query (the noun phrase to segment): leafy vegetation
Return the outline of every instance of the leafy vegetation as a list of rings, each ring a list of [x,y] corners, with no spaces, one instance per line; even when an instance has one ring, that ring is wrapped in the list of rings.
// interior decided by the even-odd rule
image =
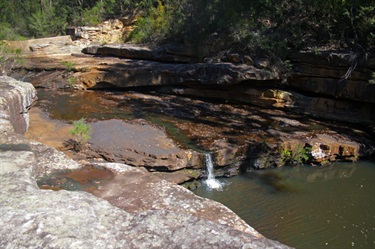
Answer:
[[[87,142],[91,137],[92,128],[91,125],[87,124],[84,118],[79,119],[81,120],[75,121],[73,123],[73,128],[69,131],[72,136],[73,134],[74,138],[73,140],[69,140],[67,144],[70,144],[73,148],[73,150],[77,151],[81,150],[83,145],[87,143]]]
[[[64,67],[65,67],[68,72],[72,71],[76,65],[76,63],[68,61],[63,61],[62,63]]]
[[[22,62],[22,61],[21,57],[20,59],[21,49],[10,49],[7,44],[3,41],[0,41],[0,75],[6,75],[8,70],[9,71],[18,63]]]
[[[187,0],[163,1],[157,0],[147,7],[145,11],[141,12],[137,22],[137,27],[130,38],[137,42],[158,42],[171,39],[178,40],[202,49],[207,47],[214,53],[222,49],[230,48],[234,50],[252,50],[275,54],[281,56],[289,49],[297,49],[319,47],[338,48],[346,47],[351,48],[356,45],[366,49],[375,47],[375,1],[360,0],[356,1],[344,0],[319,0],[312,2],[308,0],[289,0],[285,1],[277,0],[256,0],[252,1],[242,0],[222,0],[210,1],[206,0],[198,1]]]
[[[285,0],[217,0],[213,1],[205,0],[196,1],[192,0],[55,0],[16,0],[14,1],[0,1],[0,24],[3,28],[0,32],[0,39],[21,39],[25,37],[39,37],[63,34],[67,26],[88,25],[95,25],[106,19],[133,15],[137,17],[136,28],[128,38],[134,42],[147,43],[153,43],[171,40],[183,42],[199,49],[201,53],[214,53],[223,49],[260,51],[275,54],[281,56],[289,49],[314,48],[323,46],[329,48],[343,47],[347,48],[360,47],[364,49],[370,49],[375,47],[375,0]]]
[[[281,154],[280,157],[283,164],[301,165],[302,164],[307,162],[309,158],[309,153],[311,150],[311,148],[309,147],[303,147],[300,143],[297,147],[290,151],[290,150],[285,149],[285,148],[281,150]]]

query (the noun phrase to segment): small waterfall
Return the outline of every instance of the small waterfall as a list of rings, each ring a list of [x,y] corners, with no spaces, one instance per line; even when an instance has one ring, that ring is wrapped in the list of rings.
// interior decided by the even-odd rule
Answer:
[[[213,164],[211,155],[209,153],[205,153],[205,164],[207,172],[207,179],[205,180],[205,184],[211,189],[222,189],[222,185],[221,182],[216,179],[213,170]]]

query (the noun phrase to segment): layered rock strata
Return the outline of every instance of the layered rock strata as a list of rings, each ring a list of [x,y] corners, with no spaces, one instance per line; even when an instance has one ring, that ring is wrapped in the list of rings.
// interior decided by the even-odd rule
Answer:
[[[317,53],[307,52],[294,53],[290,56],[290,60],[293,66],[293,76],[289,83],[290,87],[306,93],[317,94],[336,99],[341,99],[349,101],[357,101],[361,103],[375,103],[375,84],[370,84],[370,80],[375,70],[375,56],[370,53],[366,55],[362,53],[339,51],[322,51]]]
[[[152,200],[143,195],[132,199],[138,210],[122,210],[122,196],[116,196],[111,187],[104,189],[101,194],[107,197],[113,205],[106,201],[84,192],[55,191],[38,189],[36,179],[48,173],[82,167],[78,163],[65,157],[63,153],[42,144],[29,141],[20,134],[15,132],[17,123],[10,115],[24,113],[23,107],[13,111],[1,104],[0,129],[0,180],[1,184],[0,203],[0,238],[0,247],[9,248],[195,248],[200,247],[209,248],[289,248],[281,244],[263,237],[222,205],[196,197],[180,187],[157,179],[149,181],[145,172],[141,173],[123,165],[106,165],[119,174],[126,172],[137,175],[141,174],[139,180],[140,187],[145,184],[151,188],[153,184],[158,186],[158,191],[154,193]],[[32,89],[31,85],[21,82],[17,82],[5,77],[0,77],[1,93],[8,93],[0,96],[0,103],[8,103],[13,99],[26,100],[35,96],[33,91],[8,91],[16,84],[21,89]],[[174,201],[180,195],[190,199],[186,202],[181,200],[170,208],[168,203]],[[210,210],[219,210],[214,217],[209,215]],[[116,197],[113,202],[110,196]],[[15,106],[21,107],[24,103]],[[26,106],[32,104],[27,102]]]
[[[17,81],[9,77],[1,76],[1,80],[7,82],[7,85],[2,85],[2,89],[0,92],[0,115],[2,128],[2,132],[10,132],[23,133],[27,130],[29,122],[29,116],[28,111],[32,104],[36,99],[36,91],[34,87],[30,84],[21,84]]]
[[[29,59],[20,67],[35,72],[26,76],[28,81],[33,82],[35,86],[58,88],[70,87],[81,89],[132,89],[136,88],[151,89],[167,93],[187,96],[219,98],[225,100],[238,101],[268,108],[280,108],[321,118],[354,123],[364,123],[372,125],[375,119],[374,108],[375,85],[369,83],[375,68],[374,57],[363,58],[353,53],[332,51],[319,53],[303,52],[290,55],[290,61],[292,65],[291,76],[288,80],[283,79],[282,74],[272,67],[270,61],[258,59],[247,63],[236,62],[196,63],[198,59],[187,47],[172,45],[153,48],[125,44],[119,45],[88,46],[82,51],[87,54],[76,53],[69,54],[67,48],[54,46],[54,52],[48,47],[43,48],[29,54]],[[67,70],[66,62],[71,63],[72,67]],[[76,46],[78,52],[81,46]]]
[[[53,88],[98,89],[115,89],[149,91],[154,91],[164,94],[220,99],[226,101],[240,102],[272,110],[280,110],[324,119],[365,125],[373,129],[375,117],[373,101],[371,97],[375,95],[373,86],[369,82],[373,68],[372,59],[357,65],[346,79],[340,80],[350,67],[350,58],[349,54],[337,55],[331,53],[316,55],[309,53],[301,53],[290,57],[293,64],[292,78],[282,84],[280,75],[270,68],[270,62],[265,59],[246,63],[196,63],[192,53],[180,46],[170,46],[151,48],[128,45],[89,46],[83,51],[91,55],[62,53],[63,47],[53,53],[46,49],[49,54],[31,53],[26,61],[21,67],[28,70],[30,74],[21,73],[20,77],[24,77],[38,87]],[[211,138],[211,144],[203,146],[213,153],[215,165],[220,166],[236,165],[237,169],[253,150],[254,142],[261,140],[260,136],[245,138],[252,143],[245,143],[243,139],[237,139],[233,142],[222,142],[221,138]],[[110,153],[97,145],[94,150],[108,160],[143,166],[147,164],[156,168],[174,170],[183,168],[182,164],[173,162],[186,162],[187,154],[183,155],[171,153],[167,154],[175,168],[170,163],[160,164],[165,155],[161,154],[157,155],[130,148],[126,153]],[[291,134],[277,131],[264,132],[275,145],[295,139],[305,139],[309,134]],[[362,149],[350,149],[351,153],[344,153],[340,150],[332,156],[325,157],[325,161],[337,158],[352,159],[365,154]],[[323,148],[337,147],[337,143],[333,137],[327,145],[328,140],[304,143],[312,147],[318,145]],[[233,126],[254,131],[257,127],[233,124]],[[199,159],[184,164],[189,167],[201,168],[196,163]],[[270,122],[285,125],[283,120],[274,120],[271,117]],[[350,144],[351,138],[340,139],[340,143]],[[155,108],[155,112],[168,112],[163,108]],[[194,130],[198,137],[205,136]],[[194,112],[200,109],[188,113],[196,117]],[[225,135],[233,132],[227,129]],[[307,79],[312,83],[304,84]],[[163,106],[169,105],[159,101]],[[283,117],[289,116],[286,112]],[[305,129],[301,127],[292,129]],[[313,131],[311,136],[316,136]],[[314,157],[312,163],[316,163]]]

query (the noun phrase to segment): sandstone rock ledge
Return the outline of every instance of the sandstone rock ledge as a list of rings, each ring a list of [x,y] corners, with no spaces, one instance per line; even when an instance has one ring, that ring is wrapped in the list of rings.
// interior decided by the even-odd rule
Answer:
[[[207,213],[211,207],[215,207],[223,213],[216,214],[219,218],[211,220],[193,212],[189,213],[182,202],[179,207],[176,203],[172,209],[161,209],[162,205],[157,205],[142,209],[138,212],[129,212],[114,206],[104,200],[85,192],[53,191],[39,189],[36,183],[36,179],[45,174],[60,170],[75,169],[82,167],[78,163],[65,157],[63,153],[42,144],[29,141],[22,136],[22,132],[16,128],[19,123],[14,115],[25,118],[26,110],[22,107],[29,107],[35,96],[35,91],[13,90],[17,89],[32,89],[29,83],[17,82],[7,77],[0,77],[0,180],[1,184],[0,203],[0,248],[289,248],[277,242],[266,239],[245,223],[231,211],[220,204],[189,194],[181,187],[160,181],[157,190],[164,194],[174,188],[176,193],[185,193],[184,197],[191,199],[185,203],[202,201],[201,209]],[[132,172],[133,168],[117,164],[112,166],[120,167],[122,171]],[[229,214],[237,218],[232,222],[225,219]],[[160,203],[160,198],[166,198],[162,195],[153,197]],[[18,105],[13,105],[15,99],[22,100]],[[26,118],[23,123],[28,123]]]

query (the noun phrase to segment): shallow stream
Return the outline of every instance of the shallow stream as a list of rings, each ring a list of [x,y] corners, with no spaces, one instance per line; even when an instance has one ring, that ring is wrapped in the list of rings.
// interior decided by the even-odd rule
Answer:
[[[198,195],[218,201],[226,205],[266,237],[277,240],[290,246],[303,249],[328,248],[375,248],[375,162],[361,162],[359,163],[337,163],[323,167],[299,166],[249,172],[232,178],[220,179],[224,184],[223,191],[210,191],[203,187],[193,191]],[[301,129],[323,129],[327,125],[303,117],[297,121],[294,116],[273,110],[264,110],[246,106],[212,105],[202,101],[185,98],[172,98],[134,93],[108,92],[66,92],[54,93],[44,90],[38,90],[39,100],[37,105],[53,119],[68,123],[83,117],[90,121],[113,119],[131,120],[136,119],[143,119],[162,127],[178,145],[198,151],[201,147],[225,136],[227,140],[241,141],[262,139],[267,133],[263,128],[265,126],[289,132],[297,132]]]

